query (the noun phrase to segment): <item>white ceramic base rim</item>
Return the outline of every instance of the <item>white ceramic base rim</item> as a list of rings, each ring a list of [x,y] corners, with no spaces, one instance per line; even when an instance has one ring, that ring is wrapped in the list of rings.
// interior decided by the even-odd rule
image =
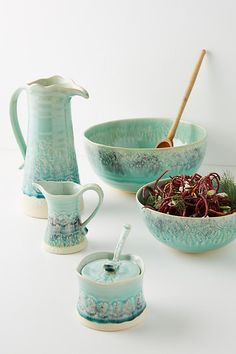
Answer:
[[[138,316],[134,319],[130,321],[126,321],[121,323],[101,323],[90,321],[81,316],[77,311],[80,320],[83,325],[91,329],[92,329],[100,331],[110,331],[108,332],[124,330],[135,326],[142,322],[146,315],[147,310],[145,308],[144,311]]]
[[[31,217],[37,218],[41,218],[46,219],[48,216],[48,212],[47,203],[45,198],[41,198],[31,197],[25,194],[23,194],[22,197],[22,206],[25,214]]]
[[[22,198],[22,206],[25,214],[31,217],[38,218],[46,219],[48,216],[48,211],[47,202],[45,198],[41,198],[31,197],[23,193]],[[80,197],[80,201],[79,205],[81,205],[79,209],[80,213],[84,206],[83,199],[84,198]]]
[[[77,245],[72,246],[68,247],[54,247],[47,245],[49,244],[44,243],[43,246],[44,250],[50,253],[61,255],[72,254],[72,253],[76,253],[82,250],[87,246],[88,242],[86,238],[82,241],[82,242]]]

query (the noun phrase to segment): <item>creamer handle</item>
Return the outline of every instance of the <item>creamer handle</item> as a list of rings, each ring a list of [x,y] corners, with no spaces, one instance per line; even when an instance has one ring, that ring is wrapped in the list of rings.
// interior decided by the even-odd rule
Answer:
[[[83,222],[82,221],[81,227],[85,227],[91,220],[94,217],[102,203],[104,195],[102,190],[101,187],[96,184],[88,184],[86,185],[81,187],[81,188],[78,194],[78,197],[82,195],[83,195],[83,193],[89,190],[93,190],[94,191],[98,194],[98,199],[99,197],[98,203],[96,207],[87,219]]]

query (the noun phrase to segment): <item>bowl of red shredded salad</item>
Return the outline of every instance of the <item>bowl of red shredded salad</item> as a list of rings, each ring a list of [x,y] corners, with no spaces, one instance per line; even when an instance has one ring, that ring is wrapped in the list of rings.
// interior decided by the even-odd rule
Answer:
[[[158,177],[156,181],[147,184],[139,189],[136,195],[137,202],[145,222],[148,228],[155,238],[173,248],[186,252],[195,253],[204,252],[222,247],[232,241],[236,238],[236,186],[232,177],[228,172],[220,176],[217,172],[212,172],[205,176],[196,173],[190,176],[186,175],[180,175],[171,177],[167,179],[163,179],[166,172]]]

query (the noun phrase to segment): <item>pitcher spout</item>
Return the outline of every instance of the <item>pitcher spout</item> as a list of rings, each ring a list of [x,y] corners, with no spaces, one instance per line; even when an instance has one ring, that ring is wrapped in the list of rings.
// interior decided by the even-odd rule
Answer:
[[[89,97],[89,95],[87,91],[82,87],[78,85],[75,81],[71,80],[69,81],[71,81],[71,85],[69,85],[68,89],[68,93],[70,96],[74,95],[78,95],[84,98],[88,99]]]
[[[45,182],[47,185],[47,182],[41,181],[34,181],[36,182],[32,182],[32,184],[33,188],[37,191],[40,191],[43,195],[44,197],[48,196],[46,195],[51,193],[48,193],[47,188],[47,186],[45,186]]]
[[[50,197],[54,197],[59,198],[63,196],[68,198],[77,197],[78,192],[79,194],[79,189],[80,189],[78,184],[71,181],[34,181],[32,184],[34,188],[38,189],[44,196],[46,198]]]
[[[50,91],[55,91],[62,92],[70,96],[78,95],[85,98],[89,98],[89,94],[88,93],[84,88],[80,86],[74,81],[70,79],[66,79],[58,75],[50,77],[40,79],[29,83],[28,85],[31,89],[36,88],[45,90]]]

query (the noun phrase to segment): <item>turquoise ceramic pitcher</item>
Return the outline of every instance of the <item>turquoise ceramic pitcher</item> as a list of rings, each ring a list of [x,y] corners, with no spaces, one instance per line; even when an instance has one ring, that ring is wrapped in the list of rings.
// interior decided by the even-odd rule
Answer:
[[[80,182],[74,146],[74,142],[71,116],[70,101],[72,96],[77,95],[87,98],[89,97],[87,91],[77,85],[74,81],[65,79],[59,76],[53,76],[53,77],[37,80],[17,89],[11,98],[10,107],[10,114],[12,126],[16,139],[22,153],[24,160],[23,199],[25,212],[29,215],[35,217],[47,217],[47,206],[43,194],[33,188],[32,182],[36,180],[73,181],[77,183]],[[19,125],[17,113],[17,104],[18,96],[24,89],[27,94],[29,118],[27,140],[27,146],[26,144]]]
[[[46,250],[52,253],[63,254],[75,253],[83,249],[87,244],[86,234],[88,230],[87,230],[86,226],[96,214],[103,200],[103,190],[96,184],[89,184],[82,186],[73,182],[36,181],[33,186],[36,190],[40,190],[46,198],[48,205],[48,222],[44,240],[44,245]],[[81,221],[80,209],[81,211],[80,202],[81,198],[84,192],[89,191],[90,190],[95,191],[98,196],[98,203],[94,210],[85,221]]]

